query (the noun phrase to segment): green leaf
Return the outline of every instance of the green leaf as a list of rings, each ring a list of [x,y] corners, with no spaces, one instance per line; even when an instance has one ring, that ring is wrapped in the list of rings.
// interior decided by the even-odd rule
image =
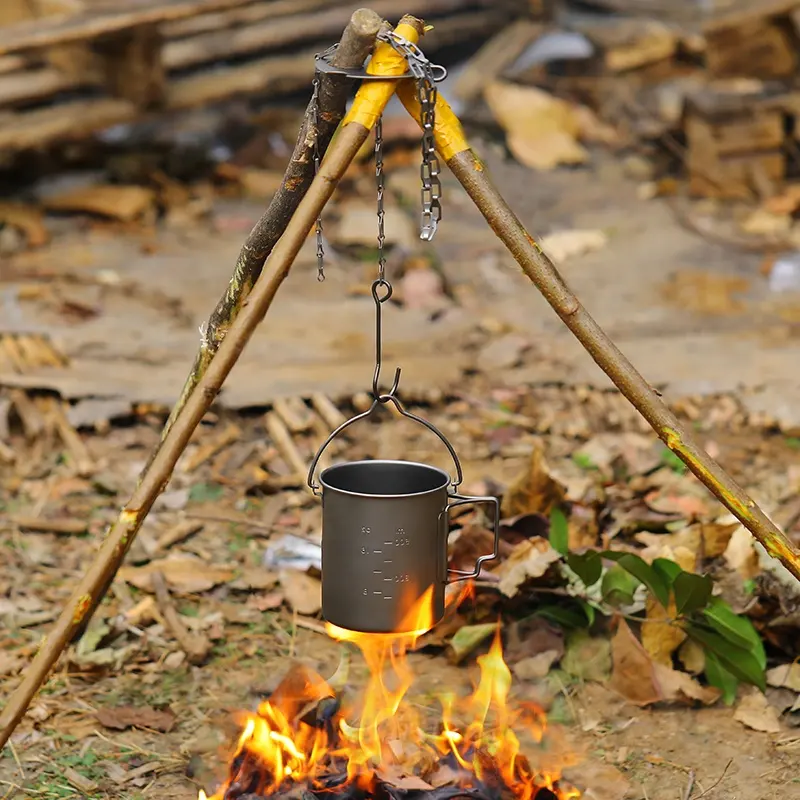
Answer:
[[[705,651],[705,666],[704,673],[710,685],[715,687],[721,690],[724,702],[728,705],[732,705],[735,700],[739,681],[733,674],[723,667],[719,660],[712,652]]]
[[[193,485],[190,489],[188,499],[192,502],[211,502],[220,499],[224,493],[224,486],[214,483],[199,483]]]
[[[582,611],[575,607],[569,607],[552,605],[538,608],[534,614],[567,629],[576,629],[585,628],[587,624],[586,616]]]
[[[764,671],[759,659],[752,651],[738,646],[725,639],[719,634],[692,623],[685,626],[686,632],[706,649],[706,657],[710,654],[716,656],[722,666],[734,676],[740,680],[758,687],[762,692],[766,690],[766,684]]]
[[[633,604],[635,590],[641,583],[617,563],[604,573],[601,585],[601,592],[604,601],[610,605],[617,607]]]
[[[497,623],[487,623],[464,626],[459,629],[451,639],[449,643],[456,664],[471,653],[487,639],[494,634],[497,629]]]
[[[683,572],[680,566],[675,562],[669,559],[663,558],[655,558],[650,566],[660,575],[664,582],[669,587],[671,588],[677,576]]]
[[[566,557],[567,564],[578,576],[587,587],[594,585],[600,579],[602,572],[602,561],[597,551],[590,550],[582,554],[570,553]]]
[[[594,606],[581,598],[576,598],[578,603],[585,615],[590,628],[594,624],[596,617],[596,610]]]
[[[706,620],[718,633],[731,643],[751,652],[756,658],[762,669],[766,669],[766,656],[762,640],[752,623],[748,618],[736,614],[725,601],[718,598],[713,598],[703,613]]]
[[[612,668],[611,647],[610,640],[604,637],[592,637],[586,631],[578,630],[570,634],[567,638],[565,652],[561,660],[561,668],[569,674],[582,680],[604,682],[610,677]]]
[[[645,585],[662,605],[666,607],[669,601],[669,589],[661,574],[650,566],[640,557],[630,553],[622,553],[615,551],[602,551],[601,556],[614,561]]]
[[[569,552],[569,541],[568,522],[567,518],[561,509],[557,508],[553,508],[550,517],[550,525],[549,540],[552,547],[560,554],[566,556]]]
[[[674,580],[673,589],[675,597],[677,614],[689,614],[707,605],[713,589],[713,582],[710,576],[706,575],[702,576],[682,570]]]

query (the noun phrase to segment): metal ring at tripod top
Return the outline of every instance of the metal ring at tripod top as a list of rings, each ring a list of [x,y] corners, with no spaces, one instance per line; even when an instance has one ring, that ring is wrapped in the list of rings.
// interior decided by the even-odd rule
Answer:
[[[319,54],[315,55],[315,70],[321,73],[336,75],[357,80],[392,80],[415,79],[419,76],[410,70],[400,75],[387,75],[373,74],[366,72],[366,66],[369,62],[369,58],[361,69],[347,69],[334,66],[329,60],[338,48],[338,43]],[[440,65],[431,64],[434,82],[441,82],[446,78],[448,73],[446,68]]]

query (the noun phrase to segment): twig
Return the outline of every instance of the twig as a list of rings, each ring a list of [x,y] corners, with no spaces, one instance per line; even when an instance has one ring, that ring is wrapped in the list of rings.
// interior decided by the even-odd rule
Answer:
[[[457,119],[440,93],[436,107],[436,135],[437,147],[449,167],[499,238],[558,315],[590,355],[666,444],[719,500],[748,529],[767,551],[800,580],[800,555],[782,532],[736,482],[700,445],[592,317],[569,288],[551,260],[527,231],[489,179],[485,166],[469,147]],[[411,85],[400,85],[397,93],[407,110],[419,121],[420,107]]]
[[[151,574],[151,582],[154,589],[159,610],[167,626],[186,655],[190,664],[199,665],[205,662],[212,647],[211,642],[204,636],[190,633],[184,625],[171,598],[163,573],[156,571]]]
[[[720,784],[725,777],[729,768],[733,762],[733,759],[730,759],[719,778],[709,787],[700,794],[695,800],[699,800],[710,792]]]
[[[241,430],[236,424],[231,424],[224,430],[216,440],[207,443],[199,446],[198,449],[187,458],[183,467],[184,471],[188,473],[194,471],[226,447],[239,439],[241,435]]]
[[[319,415],[332,430],[338,428],[345,420],[344,415],[326,395],[322,393],[314,393],[311,398],[312,405]]]
[[[690,770],[688,778],[687,785],[682,796],[682,800],[690,800],[691,795],[694,787],[695,781],[695,770]]]
[[[275,446],[296,475],[304,477],[309,467],[298,450],[287,427],[275,412],[267,412],[265,419],[266,429]]]
[[[47,519],[39,517],[15,517],[13,521],[16,526],[22,530],[43,533],[53,533],[63,535],[78,535],[86,533],[88,528],[87,521],[67,519]]]
[[[93,563],[89,567],[29,667],[22,681],[6,703],[0,716],[0,748],[7,741],[37,691],[57,661],[67,643],[80,634],[107,591],[133,540],[157,497],[167,484],[178,460],[252,334],[265,315],[315,222],[345,172],[367,140],[371,129],[394,93],[397,82],[387,78],[403,73],[407,67],[404,59],[396,55],[390,45],[380,43],[371,64],[376,73],[386,75],[387,81],[367,81],[359,90],[352,108],[329,148],[319,172],[272,252],[267,269],[260,277],[241,311],[224,336],[215,357],[199,379],[196,390],[180,401],[183,409],[175,417],[152,458],[143,471],[133,495],[109,529]],[[417,42],[423,28],[422,21],[405,17],[397,28],[405,37]]]
[[[201,522],[193,522],[188,520],[184,520],[168,530],[156,541],[153,555],[159,554],[176,544],[182,542],[202,530],[204,526]]]

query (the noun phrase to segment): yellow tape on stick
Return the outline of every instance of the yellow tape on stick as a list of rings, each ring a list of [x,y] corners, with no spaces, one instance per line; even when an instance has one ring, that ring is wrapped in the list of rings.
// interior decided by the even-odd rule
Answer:
[[[470,149],[459,120],[445,99],[438,92],[435,107],[434,135],[437,151],[446,162],[455,155]],[[421,119],[421,110],[417,95],[416,83],[412,81],[404,81],[396,88],[397,95],[410,115],[419,123]]]
[[[343,120],[343,125],[356,121],[370,130],[374,126],[397,87],[398,83],[415,83],[411,81],[380,81],[370,80],[363,83],[356,94],[352,107]],[[367,70],[369,74],[390,76],[406,74],[408,68],[404,57],[395,51],[391,45],[380,40],[376,45]],[[419,34],[413,26],[401,22],[394,30],[397,34],[414,43],[418,42]]]

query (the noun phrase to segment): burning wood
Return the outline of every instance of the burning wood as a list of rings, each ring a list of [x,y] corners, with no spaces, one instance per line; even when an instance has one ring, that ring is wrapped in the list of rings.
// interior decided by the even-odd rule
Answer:
[[[478,658],[480,681],[471,696],[460,698],[449,692],[441,696],[441,715],[436,732],[428,732],[417,708],[404,699],[415,679],[406,656],[419,634],[363,634],[328,626],[329,635],[358,645],[370,671],[364,695],[358,703],[344,702],[324,679],[306,667],[293,667],[269,699],[261,703],[256,713],[242,714],[243,728],[224,783],[210,799],[201,791],[198,800],[238,800],[273,796],[315,798],[332,795],[339,800],[383,799],[445,800],[459,796],[487,800],[575,800],[580,792],[559,782],[566,759],[534,768],[521,750],[520,736],[541,743],[547,727],[543,711],[525,702],[510,706],[511,672],[505,663],[498,629],[489,652]],[[420,604],[421,617],[431,613]]]

